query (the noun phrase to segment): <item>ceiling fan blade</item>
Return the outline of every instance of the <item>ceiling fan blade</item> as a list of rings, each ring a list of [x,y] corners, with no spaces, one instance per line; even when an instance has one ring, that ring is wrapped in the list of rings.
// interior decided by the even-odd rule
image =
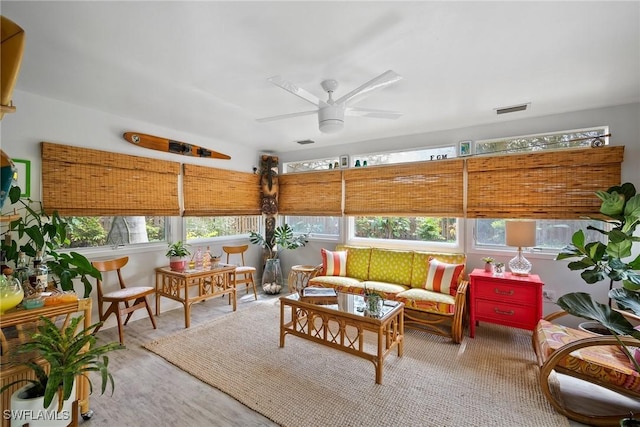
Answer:
[[[256,119],[259,122],[266,122],[295,117],[309,115],[313,114],[317,114],[318,110],[314,110],[310,111],[307,111],[287,114],[268,117]]]
[[[345,114],[353,116],[368,117],[374,118],[393,119],[397,119],[403,115],[403,113],[394,111],[363,108],[347,107],[345,110]]]
[[[288,81],[283,79],[279,76],[275,76],[267,79],[268,81],[297,96],[317,106],[321,105],[320,104],[320,99],[314,95],[292,83]]]
[[[357,96],[363,95],[373,90],[385,87],[402,79],[400,75],[391,70],[389,70],[352,91],[335,101],[336,104],[343,104],[351,100]]]

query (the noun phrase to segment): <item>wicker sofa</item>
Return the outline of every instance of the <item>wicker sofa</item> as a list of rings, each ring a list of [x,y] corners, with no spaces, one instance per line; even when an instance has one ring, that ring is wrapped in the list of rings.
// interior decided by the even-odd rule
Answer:
[[[340,245],[333,251],[323,251],[323,265],[318,275],[309,280],[309,286],[331,287],[341,292],[363,294],[366,288],[382,294],[387,298],[405,303],[405,327],[423,330],[443,336],[450,336],[455,343],[461,343],[464,327],[467,283],[465,270],[466,254],[438,253],[407,250],[397,250],[367,247]]]

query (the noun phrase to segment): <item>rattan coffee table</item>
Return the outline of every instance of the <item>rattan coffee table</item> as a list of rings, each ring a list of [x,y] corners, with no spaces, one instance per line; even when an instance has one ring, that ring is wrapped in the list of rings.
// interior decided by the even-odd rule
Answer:
[[[375,379],[377,384],[382,384],[384,358],[395,348],[399,357],[403,356],[404,324],[404,304],[392,301],[384,301],[381,317],[371,317],[364,312],[364,298],[359,295],[338,293],[333,301],[325,299],[307,299],[296,293],[280,298],[280,347],[284,347],[286,334],[290,334],[369,360],[374,364],[376,371]],[[364,337],[367,331],[376,335],[375,353],[365,352]]]

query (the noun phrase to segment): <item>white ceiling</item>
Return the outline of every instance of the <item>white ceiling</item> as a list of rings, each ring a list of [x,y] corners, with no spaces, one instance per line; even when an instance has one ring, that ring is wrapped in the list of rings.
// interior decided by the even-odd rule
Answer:
[[[221,141],[280,152],[305,149],[294,141],[308,139],[327,145],[454,128],[506,120],[630,103],[640,101],[640,1],[614,2],[421,2],[291,1],[110,2],[2,1],[1,12],[26,30],[26,51],[16,89],[27,91]],[[336,99],[390,68],[404,77],[401,81],[372,93],[354,106],[405,112],[399,120],[347,117],[344,131],[337,134],[321,134],[314,115],[258,124],[257,118],[314,109],[312,105],[266,81],[277,74],[325,100],[320,82],[328,77],[340,81]],[[497,117],[494,108],[531,102],[531,110]]]

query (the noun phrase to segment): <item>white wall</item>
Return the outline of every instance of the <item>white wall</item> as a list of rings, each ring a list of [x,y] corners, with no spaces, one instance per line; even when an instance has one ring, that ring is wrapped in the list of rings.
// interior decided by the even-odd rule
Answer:
[[[261,153],[226,142],[213,140],[156,125],[106,113],[16,90],[14,94],[14,102],[18,109],[16,113],[5,115],[0,128],[1,147],[11,157],[32,160],[32,199],[40,199],[40,141],[46,141],[142,156],[249,172]],[[356,143],[342,146],[317,147],[286,153],[277,153],[281,162],[366,153],[450,144],[462,140],[475,140],[605,125],[610,126],[612,145],[625,145],[625,160],[623,164],[623,181],[633,182],[640,190],[640,103],[600,109],[581,111],[532,119],[510,120],[499,123]],[[137,131],[171,138],[199,145],[228,154],[233,158],[229,161],[191,158],[139,148],[125,141],[121,136],[124,131]],[[585,285],[576,273],[569,271],[565,262],[554,261],[552,256],[532,255],[527,257],[534,263],[534,273],[539,274],[548,289],[555,291],[557,296],[575,290],[592,291],[600,298],[604,299],[606,285]],[[130,283],[154,284],[153,268],[167,263],[164,253],[166,245],[158,245],[150,248],[95,251],[88,251],[87,256],[92,259],[100,259],[123,255],[130,255],[130,263],[126,270],[126,277]],[[320,263],[320,247],[333,248],[334,242],[313,241],[306,247],[293,251],[286,251],[281,255],[285,274],[291,265]],[[484,264],[480,260],[485,254],[471,247],[470,230],[463,233],[463,247],[468,256],[468,269],[479,268]],[[260,249],[252,245],[248,259],[254,265],[259,265]],[[491,255],[499,260],[506,261],[515,255],[512,250]],[[175,303],[162,299],[163,310],[176,307]],[[172,232],[179,237],[180,223],[176,219]],[[545,304],[545,313],[556,310],[553,304]],[[212,245],[212,252],[221,253],[220,245]],[[134,316],[144,315],[139,311]]]

